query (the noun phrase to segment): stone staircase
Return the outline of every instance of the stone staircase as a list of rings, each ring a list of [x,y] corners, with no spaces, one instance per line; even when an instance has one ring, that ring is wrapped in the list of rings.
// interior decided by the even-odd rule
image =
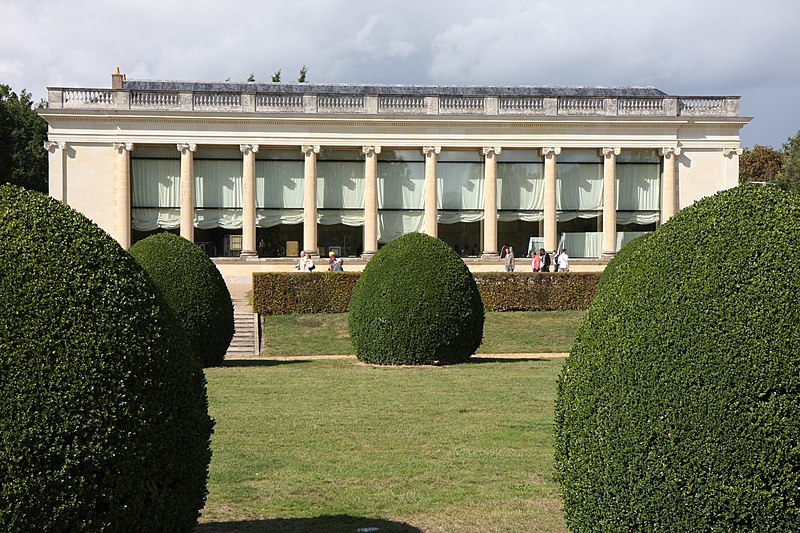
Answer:
[[[231,293],[234,309],[234,314],[235,332],[233,338],[226,354],[225,358],[247,357],[259,354],[258,340],[257,317],[253,312],[246,294]]]

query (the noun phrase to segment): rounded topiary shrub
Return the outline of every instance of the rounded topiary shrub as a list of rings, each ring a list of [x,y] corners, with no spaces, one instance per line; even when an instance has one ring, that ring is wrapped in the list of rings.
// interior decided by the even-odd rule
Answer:
[[[464,362],[476,351],[482,340],[484,317],[483,305],[475,282],[470,272],[459,256],[441,240],[420,233],[412,233],[395,239],[379,250],[366,266],[357,283],[350,302],[349,319],[350,334],[358,358],[365,362],[377,364],[446,364]]]
[[[570,355],[559,378],[556,411],[556,455],[567,521],[573,531],[795,531],[800,523],[800,261],[800,197],[776,189],[746,186],[716,194],[683,210],[653,234],[633,241],[610,263],[601,280],[595,300],[585,316]]]
[[[0,189],[0,531],[191,531],[205,500],[213,422],[209,416],[204,374],[191,352],[185,334],[158,295],[143,269],[108,235],[82,215],[44,195],[4,185]]]
[[[234,333],[234,317],[231,296],[223,278],[215,265],[200,247],[181,237],[166,232],[153,235],[134,244],[130,249],[130,253],[144,268],[158,288],[187,333],[192,350],[204,368],[221,365]]]

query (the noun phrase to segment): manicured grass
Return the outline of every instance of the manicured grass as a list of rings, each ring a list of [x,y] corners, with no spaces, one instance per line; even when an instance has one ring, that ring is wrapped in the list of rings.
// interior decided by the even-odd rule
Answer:
[[[584,311],[547,311],[543,312],[487,312],[484,330],[484,340],[477,353],[520,353],[565,352],[569,351]],[[265,320],[265,351],[262,355],[283,356],[315,354],[319,355],[334,354],[355,354],[348,333],[347,314],[314,314],[310,315],[292,315],[268,316]]]
[[[380,527],[380,531],[503,532],[566,532],[554,471],[552,427],[556,377],[564,361],[559,358],[472,363],[442,367],[373,367],[351,360],[283,361],[228,361],[224,367],[206,369],[211,412],[216,421],[208,500],[198,531],[298,531],[353,532],[362,527]]]

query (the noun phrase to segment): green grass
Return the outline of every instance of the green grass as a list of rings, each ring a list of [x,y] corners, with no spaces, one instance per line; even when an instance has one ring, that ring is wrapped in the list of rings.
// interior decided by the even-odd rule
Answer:
[[[483,343],[477,353],[520,353],[565,352],[569,351],[584,311],[548,311],[544,312],[491,312],[486,314]],[[306,315],[291,315],[269,316],[265,318],[265,350],[262,355],[273,356],[348,354],[355,354],[348,333],[347,314],[310,314]]]
[[[556,377],[564,361],[560,358],[478,362],[442,367],[375,367],[348,360],[286,361],[228,361],[225,367],[206,369],[211,412],[216,421],[207,505],[197,531],[299,531],[352,532],[361,527],[380,527],[380,531],[503,532],[566,532],[554,473],[552,427]]]

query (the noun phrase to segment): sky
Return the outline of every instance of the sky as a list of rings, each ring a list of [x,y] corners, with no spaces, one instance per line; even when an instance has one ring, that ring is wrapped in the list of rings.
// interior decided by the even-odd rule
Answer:
[[[778,148],[800,128],[800,0],[677,0],[653,2],[642,0],[411,0],[395,1],[371,0],[224,0],[137,0],[125,2],[82,0],[0,0],[0,83],[31,92],[37,100],[46,97],[46,87],[110,87],[111,74],[118,65],[128,78],[204,81],[244,81],[251,72],[261,82],[281,68],[283,81],[295,81],[302,66],[307,66],[309,82],[478,84],[497,85],[624,85],[653,86],[669,94],[684,96],[741,96],[741,115],[754,118],[741,132],[742,146],[767,145]]]

